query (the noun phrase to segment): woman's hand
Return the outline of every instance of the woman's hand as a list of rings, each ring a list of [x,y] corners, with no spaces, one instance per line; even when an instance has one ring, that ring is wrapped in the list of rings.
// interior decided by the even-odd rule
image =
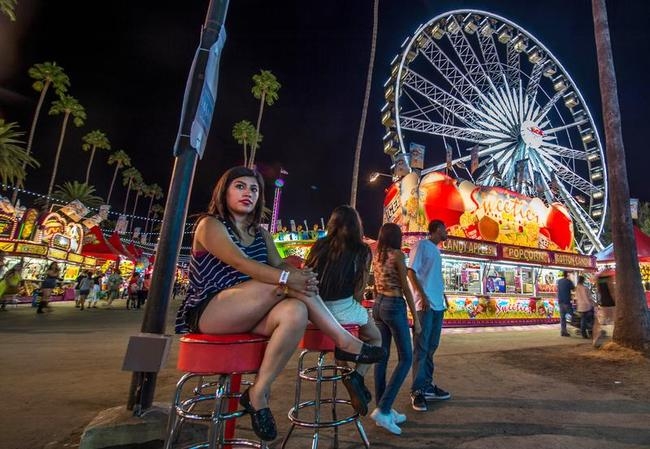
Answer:
[[[421,325],[418,319],[415,319],[413,323],[413,332],[416,334],[420,334],[421,332]]]
[[[287,281],[287,285],[290,289],[301,293],[310,296],[314,295],[318,293],[318,282],[317,275],[309,267],[304,269],[291,272]]]

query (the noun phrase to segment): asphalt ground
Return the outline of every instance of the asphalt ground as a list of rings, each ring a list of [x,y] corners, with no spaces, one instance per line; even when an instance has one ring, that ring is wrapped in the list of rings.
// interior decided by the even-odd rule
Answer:
[[[431,404],[428,412],[416,412],[411,409],[408,392],[410,374],[400,392],[394,408],[407,414],[408,420],[402,427],[402,436],[395,436],[378,427],[368,418],[363,418],[363,423],[373,448],[474,448],[623,449],[650,448],[650,401],[645,397],[630,397],[611,389],[536,373],[533,358],[526,370],[504,362],[503,353],[525,354],[537,348],[554,348],[558,351],[590,343],[578,338],[560,338],[557,325],[499,329],[445,330],[436,358],[436,382],[453,395],[450,400]],[[0,449],[66,448],[78,446],[80,433],[103,410],[126,405],[132,374],[121,369],[129,337],[140,332],[143,310],[125,310],[124,301],[117,301],[112,309],[99,308],[81,311],[69,303],[53,303],[53,313],[37,315],[34,309],[24,305],[0,313],[0,397],[4,399],[0,423]],[[297,353],[274,385],[271,403],[282,438],[290,425],[286,413],[293,402]],[[175,369],[178,341],[175,335],[168,364],[158,375],[155,401],[168,405],[180,373]],[[355,426],[343,426],[340,436],[340,448],[362,448]],[[310,447],[312,438],[307,430],[297,429],[288,447]],[[166,324],[170,333],[177,302],[172,302]],[[319,447],[331,447],[325,431]],[[239,424],[243,429],[251,427],[247,418]],[[366,381],[372,391],[372,375]],[[270,446],[280,447],[281,438]]]

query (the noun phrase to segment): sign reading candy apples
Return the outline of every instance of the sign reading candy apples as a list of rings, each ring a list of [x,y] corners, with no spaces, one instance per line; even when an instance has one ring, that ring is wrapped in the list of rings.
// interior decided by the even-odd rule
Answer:
[[[466,180],[457,180],[438,172],[431,172],[422,177],[414,189],[412,176],[407,180],[410,185],[400,185],[406,181],[402,180],[390,187],[384,203],[384,221],[398,223],[404,231],[418,231],[425,232],[429,221],[437,219],[444,222],[450,236],[468,239],[556,251],[575,252],[573,223],[567,208],[558,202],[547,206],[540,198],[531,198],[501,187],[477,186]]]

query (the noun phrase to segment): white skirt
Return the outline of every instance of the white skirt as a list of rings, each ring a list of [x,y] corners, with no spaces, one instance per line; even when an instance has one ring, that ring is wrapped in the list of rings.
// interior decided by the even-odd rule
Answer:
[[[324,301],[325,304],[340,324],[355,324],[361,326],[368,324],[369,312],[361,304],[352,297],[342,299],[333,301]]]

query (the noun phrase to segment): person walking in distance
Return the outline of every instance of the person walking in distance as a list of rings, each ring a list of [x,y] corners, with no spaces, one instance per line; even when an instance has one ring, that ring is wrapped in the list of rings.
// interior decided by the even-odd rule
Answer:
[[[41,299],[38,306],[37,313],[40,314],[44,313],[44,308],[51,312],[51,307],[48,305],[51,294],[56,285],[60,275],[60,270],[59,266],[57,262],[52,262],[48,267],[46,271],[44,280],[42,281],[41,288]]]
[[[393,337],[398,355],[398,362],[387,385],[386,381],[387,361],[381,361],[375,365],[375,387],[377,402],[377,407],[370,415],[377,425],[383,427],[393,434],[401,435],[401,428],[397,425],[406,422],[406,416],[393,409],[393,404],[412,364],[412,347],[406,306],[410,309],[413,319],[413,333],[419,334],[421,329],[413,298],[407,280],[407,271],[404,254],[401,250],[402,234],[400,227],[393,223],[386,223],[380,228],[376,253],[373,260],[373,267],[376,296],[373,308],[373,316],[381,333],[383,347],[389,352]]]
[[[568,271],[564,271],[562,277],[557,282],[557,292],[560,317],[561,331],[561,336],[567,337],[571,336],[567,330],[567,315],[571,319],[573,312],[571,293],[575,288],[575,286],[572,281],[568,278]]]
[[[588,340],[592,325],[593,327],[594,311],[594,300],[591,292],[585,284],[585,276],[579,274],[578,281],[575,292],[576,300],[576,308],[580,315],[580,328],[582,337]]]
[[[108,299],[107,307],[112,307],[112,302],[120,296],[120,289],[123,283],[123,279],[120,273],[119,266],[118,264],[110,274],[107,279]]]
[[[432,220],[428,226],[428,238],[419,241],[411,251],[408,272],[408,277],[414,292],[416,308],[422,332],[413,334],[413,358],[411,396],[412,408],[417,411],[424,411],[428,410],[427,401],[438,400],[446,400],[451,397],[450,393],[437,386],[433,381],[434,367],[433,357],[440,342],[444,313],[447,308],[447,299],[444,293],[444,283],[442,273],[442,260],[440,251],[437,244],[447,239],[447,232],[444,223],[440,220]]]

